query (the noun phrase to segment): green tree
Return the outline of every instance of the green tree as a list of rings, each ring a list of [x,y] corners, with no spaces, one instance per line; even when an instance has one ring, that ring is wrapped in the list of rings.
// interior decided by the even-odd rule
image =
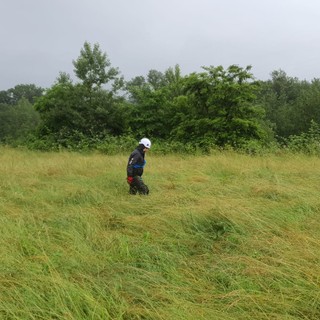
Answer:
[[[203,67],[205,72],[197,73],[193,73],[186,77],[184,81],[185,97],[176,98],[176,110],[178,115],[172,134],[178,138],[186,142],[191,141],[197,142],[201,144],[210,142],[220,146],[228,145],[239,147],[249,140],[259,140],[264,139],[267,133],[263,128],[263,110],[255,104],[257,87],[257,83],[250,72],[251,66],[244,68],[234,65],[232,65],[225,70],[222,66],[214,67]]]
[[[296,78],[290,77],[282,70],[280,70],[271,72],[271,80],[260,82],[260,91],[258,94],[258,100],[266,111],[266,117],[273,125],[276,136],[279,138],[287,137],[291,134],[297,133],[296,129],[297,129],[295,121],[294,122],[295,105],[300,94],[301,94],[301,90],[304,84]]]
[[[35,108],[40,114],[42,122],[39,130],[40,136],[53,134],[58,135],[62,132],[76,130],[80,130],[82,131],[86,124],[86,121],[81,113],[81,109],[83,109],[86,101],[83,96],[84,96],[83,91],[79,85],[74,85],[70,82],[61,83],[59,82],[46,91],[46,94],[35,102]]]
[[[170,68],[163,73],[150,71],[147,78],[137,77],[126,84],[132,106],[130,125],[134,132],[145,133],[149,135],[164,139],[173,139],[183,142],[191,142],[201,146],[206,146],[210,144],[216,144],[220,146],[229,145],[239,147],[249,140],[266,140],[269,135],[270,131],[264,120],[264,110],[255,103],[258,85],[250,71],[250,66],[244,69],[234,65],[225,70],[222,66],[214,67],[204,67],[204,72],[191,74],[183,77],[177,64],[174,69]]]
[[[119,72],[117,68],[112,67],[106,53],[103,53],[100,49],[99,44],[94,44],[92,48],[91,43],[85,42],[83,47],[80,52],[80,56],[75,60],[73,62],[74,67],[74,71],[76,75],[88,89],[90,92],[96,88],[101,88],[102,85],[107,83],[112,80],[119,80],[118,78]],[[116,81],[118,85],[119,81]]]
[[[73,82],[70,75],[67,73],[63,72],[59,72],[59,76],[56,79],[55,84],[63,84],[61,85],[68,84],[72,84]]]
[[[320,79],[314,79],[310,82],[312,83],[304,81],[300,82],[300,87],[299,94],[295,102],[292,107],[292,113],[290,117],[292,124],[294,128],[290,134],[299,134],[304,133],[309,131],[311,127],[313,122],[320,123]]]
[[[104,90],[99,90],[94,93],[90,102],[86,98],[86,91],[83,86],[79,84],[75,85],[68,83],[63,84],[59,83],[48,90],[46,95],[39,99],[34,107],[39,111],[42,120],[41,133],[45,135],[50,134],[61,137],[65,139],[74,132],[78,132],[87,137],[102,136],[106,134],[119,135],[123,133],[125,129],[125,110],[123,110],[123,99],[111,96]]]
[[[16,140],[23,140],[27,135],[35,130],[38,125],[40,121],[39,114],[35,110],[31,103],[25,98],[21,98],[16,105],[12,105],[0,104],[0,141],[7,142],[13,142]]]
[[[147,135],[151,137],[155,137],[165,139],[169,139],[171,130],[170,123],[171,123],[172,111],[171,105],[174,98],[180,94],[183,89],[179,90],[179,85],[182,78],[180,72],[180,67],[176,65],[175,69],[169,68],[164,73],[154,70],[149,71],[146,78],[142,76],[136,77],[126,83],[126,89],[128,93],[128,97],[131,104],[129,119],[128,124],[136,136]]]
[[[181,70],[179,65],[175,65],[175,66],[176,67],[172,68],[171,67],[166,70],[164,74],[166,85],[168,86],[171,96],[172,99],[179,96],[184,94],[183,87],[183,77],[181,73]]]
[[[74,84],[68,74],[64,73],[60,73],[55,83],[51,88],[47,90],[45,95],[38,100],[35,105],[41,116],[42,122],[39,131],[40,136],[44,136],[51,137],[53,141],[57,142],[66,147],[70,141],[84,137],[92,139],[102,139],[107,135],[120,135],[126,131],[126,110],[123,97],[117,96],[116,92],[121,86],[121,77],[117,77],[118,73],[116,69],[111,67],[106,55],[101,52],[97,43],[92,50],[91,45],[86,42],[78,60],[74,62],[76,74],[83,82]],[[102,88],[102,85],[110,81],[112,81],[112,87],[108,89]]]
[[[23,98],[27,100],[32,104],[33,104],[38,97],[42,96],[44,89],[33,84],[19,84],[12,88],[5,91],[0,91],[0,103],[15,105]]]
[[[154,91],[159,89],[165,86],[166,85],[165,78],[164,74],[161,72],[153,69],[149,71],[147,75],[147,82],[152,90]]]
[[[10,93],[11,92],[5,91],[7,90],[3,90],[1,91],[0,92],[0,104],[12,104],[12,97]]]

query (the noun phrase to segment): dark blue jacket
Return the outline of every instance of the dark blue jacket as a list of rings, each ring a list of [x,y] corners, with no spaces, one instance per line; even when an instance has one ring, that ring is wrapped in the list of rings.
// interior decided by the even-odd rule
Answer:
[[[130,177],[138,176],[142,176],[144,167],[146,162],[144,158],[145,156],[145,152],[144,154],[143,149],[145,148],[143,145],[139,145],[131,154],[129,157],[127,167],[127,176]]]

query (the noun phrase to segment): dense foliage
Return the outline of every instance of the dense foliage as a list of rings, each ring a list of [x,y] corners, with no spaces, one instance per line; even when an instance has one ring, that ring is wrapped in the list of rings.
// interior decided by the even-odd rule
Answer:
[[[257,81],[251,72],[251,65],[244,68],[233,64],[227,68],[220,66],[203,67],[201,72],[182,75],[179,65],[164,71],[150,70],[146,76],[138,76],[126,82],[118,69],[111,66],[107,54],[102,52],[98,44],[85,42],[78,58],[73,61],[74,72],[79,81],[74,84],[69,75],[61,72],[52,87],[45,89],[30,85],[19,85],[6,91],[0,91],[0,142],[15,144],[21,144],[40,149],[55,149],[59,148],[80,149],[106,149],[106,141],[124,144],[140,137],[147,136],[172,150],[187,151],[202,150],[207,151],[213,148],[229,148],[253,151],[272,146],[280,145],[302,151],[305,145],[317,146],[318,137],[310,136],[310,129],[313,133],[320,122],[320,79],[315,79],[310,82],[287,76],[285,72],[281,70],[271,72],[271,79],[267,81]]]

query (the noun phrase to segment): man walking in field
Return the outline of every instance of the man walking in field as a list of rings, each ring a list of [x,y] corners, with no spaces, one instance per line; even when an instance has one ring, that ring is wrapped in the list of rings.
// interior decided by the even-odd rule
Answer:
[[[138,193],[144,195],[149,195],[149,188],[144,182],[142,178],[144,167],[146,163],[145,157],[145,153],[151,148],[151,142],[148,138],[144,138],[139,141],[138,147],[133,151],[129,157],[127,167],[127,181],[130,187],[129,192],[130,194],[134,195]]]

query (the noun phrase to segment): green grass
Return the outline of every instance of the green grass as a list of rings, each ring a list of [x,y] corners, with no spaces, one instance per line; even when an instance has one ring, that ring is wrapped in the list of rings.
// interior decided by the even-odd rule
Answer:
[[[320,319],[320,199],[319,194],[320,158],[289,155],[254,157],[225,152],[207,156],[156,156],[149,152],[144,178],[151,191],[149,196],[129,196],[125,177],[127,155],[107,156],[98,154],[84,155],[73,153],[42,153],[0,148],[0,319],[188,319]]]

